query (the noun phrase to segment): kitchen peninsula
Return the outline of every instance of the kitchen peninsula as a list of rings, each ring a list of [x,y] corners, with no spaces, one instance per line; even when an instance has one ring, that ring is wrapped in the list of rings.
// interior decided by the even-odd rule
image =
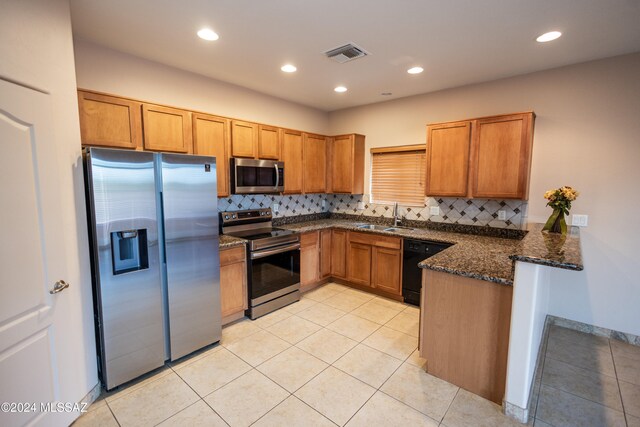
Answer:
[[[547,312],[546,269],[551,267],[578,271],[583,269],[578,227],[572,227],[566,236],[543,233],[541,224],[529,224],[525,230],[504,230],[479,227],[429,223],[426,228],[398,229],[394,232],[361,228],[364,222],[386,224],[388,220],[365,216],[334,214],[329,217],[299,216],[294,223],[280,223],[280,227],[307,233],[329,230],[350,233],[390,236],[449,243],[453,246],[418,264],[423,270],[423,289],[420,324],[420,355],[427,360],[426,371],[503,405],[506,412],[518,419],[525,420],[537,357]],[[336,249],[340,250],[348,263],[347,249],[338,249],[334,243],[331,247],[333,257]]]

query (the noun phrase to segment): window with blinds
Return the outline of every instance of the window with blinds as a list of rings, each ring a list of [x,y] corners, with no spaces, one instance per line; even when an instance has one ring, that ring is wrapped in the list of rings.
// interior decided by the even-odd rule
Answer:
[[[377,148],[371,149],[372,158],[371,177],[371,202],[376,203],[398,203],[402,205],[417,206],[424,206],[425,194],[425,173],[426,153],[424,145],[412,146]]]

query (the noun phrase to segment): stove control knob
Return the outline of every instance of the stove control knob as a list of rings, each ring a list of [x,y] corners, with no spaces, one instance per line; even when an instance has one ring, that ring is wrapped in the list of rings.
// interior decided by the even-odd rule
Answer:
[[[236,214],[233,214],[232,217],[232,219],[236,219]]]
[[[229,215],[225,215],[224,218],[226,220],[230,219],[229,218]]]
[[[266,215],[265,214],[265,212],[263,211],[259,214],[262,216]]]

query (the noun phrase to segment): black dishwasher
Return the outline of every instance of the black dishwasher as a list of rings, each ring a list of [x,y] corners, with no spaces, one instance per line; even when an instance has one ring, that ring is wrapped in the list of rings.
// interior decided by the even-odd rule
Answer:
[[[422,270],[416,265],[420,262],[448,248],[452,244],[438,242],[415,240],[405,239],[403,253],[403,268],[402,291],[404,302],[419,306],[420,304],[420,293],[422,285]]]

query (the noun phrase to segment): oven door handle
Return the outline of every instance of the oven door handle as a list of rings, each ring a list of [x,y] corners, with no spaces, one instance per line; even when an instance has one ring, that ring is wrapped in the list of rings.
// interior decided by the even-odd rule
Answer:
[[[299,249],[301,244],[299,243],[292,244],[275,248],[251,253],[251,259],[257,259],[265,257],[276,254]]]

